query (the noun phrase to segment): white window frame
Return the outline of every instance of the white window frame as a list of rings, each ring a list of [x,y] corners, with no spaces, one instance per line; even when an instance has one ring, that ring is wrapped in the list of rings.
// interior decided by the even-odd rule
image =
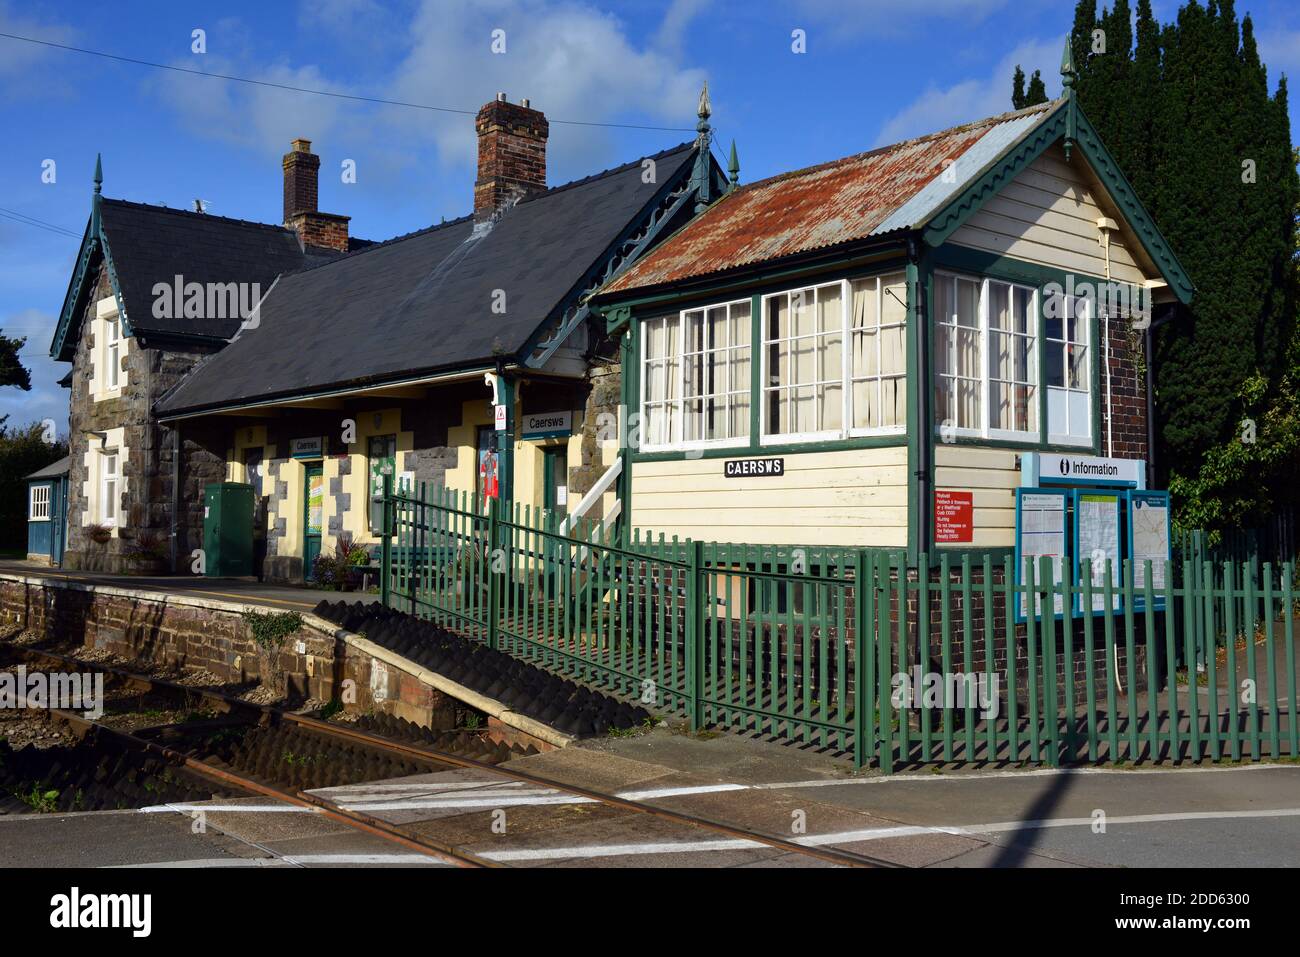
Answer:
[[[29,487],[29,501],[28,520],[32,522],[46,522],[50,521],[51,494],[52,486],[48,484],[34,484]]]
[[[1097,350],[1092,336],[1093,318],[1090,298],[1086,296],[1067,296],[1061,292],[1062,307],[1067,299],[1074,299],[1078,327],[1082,329],[1082,342],[1076,342],[1069,339],[1069,331],[1064,309],[1061,313],[1062,338],[1048,338],[1045,322],[1043,333],[1044,343],[1062,344],[1062,386],[1048,386],[1046,366],[1044,362],[1039,375],[1043,383],[1049,445],[1091,447],[1094,443],[1095,407],[1096,397],[1094,387],[1094,363],[1098,361]],[[1087,395],[1087,406],[1085,414],[1086,434],[1082,437],[1069,434],[1069,393]],[[1083,389],[1073,389],[1069,387],[1069,349],[1070,345],[1080,345],[1084,350],[1087,362],[1084,378],[1085,385]],[[1054,390],[1066,394],[1067,433],[1062,434],[1050,432],[1052,394]],[[1080,319],[1077,313],[1081,308],[1085,315]]]
[[[877,408],[882,408],[883,381],[899,377],[893,374],[886,375],[883,369],[883,331],[887,328],[901,327],[904,337],[904,361],[901,379],[904,389],[908,388],[907,363],[907,304],[904,300],[903,322],[884,324],[885,279],[902,276],[905,295],[907,291],[906,271],[897,271],[854,277],[847,280],[847,298],[845,305],[845,364],[846,434],[851,437],[858,437],[906,434],[906,394],[904,398],[903,423],[895,426],[877,426],[855,427],[856,411],[853,407],[853,389],[857,380],[852,365],[853,308],[851,298],[854,284],[873,280],[876,285],[876,372],[874,376],[862,376],[861,381],[875,381],[877,396]]]
[[[847,394],[848,370],[847,323],[848,311],[846,299],[849,294],[848,279],[803,285],[761,296],[760,340],[762,352],[759,395],[760,445],[779,445],[832,440],[844,437],[847,433],[849,407]],[[779,341],[791,342],[800,339],[815,339],[825,334],[817,331],[805,336],[769,340],[767,331],[769,303],[774,299],[786,298],[788,310],[790,296],[802,291],[814,292],[813,310],[818,307],[820,296],[819,290],[838,285],[840,292],[841,314],[840,318],[841,360],[838,380],[821,380],[811,383],[799,383],[815,389],[839,383],[841,393],[841,428],[808,432],[772,433],[768,431],[767,404],[769,395],[790,386],[774,385],[770,382],[769,356],[770,346]]]
[[[641,323],[638,333],[641,337],[639,345],[639,408],[641,427],[641,451],[654,452],[712,448],[748,447],[754,398],[751,379],[745,382],[743,390],[731,388],[730,378],[732,371],[731,354],[741,348],[729,344],[722,350],[728,354],[726,364],[729,387],[720,394],[727,398],[722,414],[729,419],[731,394],[742,390],[750,397],[750,414],[745,418],[743,434],[721,439],[699,439],[687,441],[685,409],[688,398],[685,394],[687,315],[698,313],[705,315],[705,329],[708,330],[707,315],[711,309],[725,308],[730,323],[732,306],[750,307],[748,351],[751,370],[754,359],[752,300],[748,297],[683,309],[673,315],[655,317]],[[658,443],[649,441],[646,406],[648,354],[647,345],[647,326],[659,322],[675,325],[677,330],[676,359],[676,391],[674,399],[666,400],[667,412],[671,422],[665,426],[670,435],[675,431],[682,438],[677,441]],[[711,342],[704,346],[704,354],[708,354],[712,348]],[[670,356],[658,357],[666,361]],[[666,380],[664,394],[668,394]]]
[[[977,327],[980,355],[978,363],[980,403],[979,428],[953,427],[951,434],[960,437],[1022,442],[1026,444],[1042,444],[1042,401],[1045,379],[1042,363],[1041,307],[1038,289],[1034,287],[1005,280],[945,270],[935,270],[935,279],[960,280],[978,283]],[[992,410],[991,405],[992,356],[990,348],[990,282],[1009,287],[1014,304],[1014,290],[1018,288],[1030,292],[1034,327],[1032,356],[1037,378],[1035,385],[1036,401],[1040,405],[1035,417],[1039,421],[1038,427],[1031,431],[1008,430],[991,427]],[[956,370],[956,335],[949,342],[950,353],[948,368]],[[945,377],[939,375],[936,361],[934,374],[937,385],[945,379],[954,383],[959,379],[955,374]],[[937,313],[934,317],[934,329],[946,322]],[[933,423],[936,433],[942,433],[942,423]],[[953,305],[957,302],[954,287]],[[954,324],[952,328],[969,328]]]
[[[120,452],[114,449],[102,452],[99,463],[99,490],[100,496],[99,511],[102,524],[116,528],[121,494],[121,461]],[[113,471],[109,473],[107,466],[110,460],[113,462]],[[112,494],[108,493],[110,481],[113,489]]]
[[[121,389],[121,329],[119,316],[113,315],[104,318],[104,341],[102,355],[105,371],[103,386],[105,392],[115,392]]]

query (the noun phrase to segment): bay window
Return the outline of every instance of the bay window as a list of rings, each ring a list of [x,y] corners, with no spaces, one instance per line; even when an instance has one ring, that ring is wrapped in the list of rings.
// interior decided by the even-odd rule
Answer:
[[[1048,406],[1048,424],[1049,442],[1057,444],[1090,444],[1092,440],[1092,426],[1090,360],[1090,301],[1086,298],[1057,294],[1050,298],[1045,309],[1045,343],[1044,366]]]
[[[764,344],[767,376],[763,389],[763,436],[806,437],[833,436],[841,431],[844,421],[844,287],[840,282],[769,296],[765,300]]]
[[[751,379],[751,306],[748,300],[682,311],[677,315],[648,320],[642,326],[642,447],[653,450],[694,445],[725,444],[749,438]]]
[[[1038,297],[1035,289],[1005,282],[937,273],[934,278],[935,362],[935,422],[956,435],[1033,441],[1040,437],[1038,377]]]
[[[872,430],[902,429],[906,423],[906,282],[903,274],[852,281],[851,285],[850,339],[851,345],[850,367],[852,428],[855,433]]]

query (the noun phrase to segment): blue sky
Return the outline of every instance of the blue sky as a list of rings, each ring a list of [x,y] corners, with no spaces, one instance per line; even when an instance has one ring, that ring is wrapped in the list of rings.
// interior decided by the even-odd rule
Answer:
[[[98,3],[0,0],[0,31],[172,65],[342,93],[475,111],[498,91],[529,99],[550,118],[549,181],[557,185],[690,139],[700,84],[709,80],[720,158],[735,138],[745,182],[1007,110],[1014,64],[1042,69],[1054,96],[1062,41],[1072,21],[1073,0],[795,0],[785,3],[661,0],[598,3],[579,0],[318,0],[200,5],[132,2]],[[88,213],[95,153],[103,152],[106,196],[186,208],[202,197],[216,214],[274,223],[281,216],[281,157],[292,138],[305,135],[322,158],[320,208],[352,216],[352,235],[379,240],[466,213],[471,206],[475,159],[472,115],[358,103],[151,69],[0,38],[0,207],[81,233]],[[47,358],[48,346],[79,241],[0,217],[0,329],[29,338],[22,357],[33,374],[33,392],[0,389],[0,411],[13,425],[51,417],[67,432],[66,393],[55,384],[68,367]],[[1268,0],[1238,7],[1253,14],[1271,79],[1300,68],[1300,8],[1286,0]],[[582,126],[560,120],[681,128],[684,132]],[[338,173],[345,158],[356,161],[357,182],[344,185]],[[206,53],[191,52],[193,30],[206,31]],[[495,29],[505,30],[505,53],[490,51]],[[806,53],[791,51],[795,29],[806,32]],[[56,182],[42,183],[42,163],[55,160]],[[1176,0],[1155,3],[1160,20],[1173,16]]]

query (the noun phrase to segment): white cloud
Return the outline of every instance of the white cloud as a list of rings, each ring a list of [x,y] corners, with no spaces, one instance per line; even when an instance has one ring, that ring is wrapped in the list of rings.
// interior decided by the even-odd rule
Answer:
[[[557,183],[630,158],[613,155],[610,136],[598,127],[561,124],[553,121],[630,122],[681,128],[683,132],[647,133],[647,152],[690,138],[696,101],[705,71],[685,67],[676,48],[681,32],[700,8],[700,0],[678,0],[658,38],[639,44],[618,17],[573,0],[492,0],[444,2],[424,1],[397,33],[391,52],[392,67],[364,85],[340,84],[318,65],[258,64],[249,59],[208,55],[201,68],[282,84],[470,111],[453,113],[359,103],[199,77],[161,75],[149,83],[194,133],[277,157],[295,136],[316,139],[322,152],[357,159],[359,175],[383,176],[417,165],[430,166],[429,152],[444,169],[472,170],[477,159],[473,112],[503,90],[514,103],[525,96],[552,121],[548,151],[549,181]],[[364,18],[381,15],[365,0],[334,0],[312,22],[326,30],[347,30]],[[505,30],[506,53],[491,52],[492,30]],[[372,64],[356,64],[375,77]],[[466,181],[465,206],[471,194]]]
[[[25,100],[44,95],[67,96],[72,86],[55,71],[53,80],[49,70],[38,71],[34,69],[37,64],[52,58],[74,55],[37,44],[0,37],[0,96],[0,100]],[[76,40],[76,32],[70,27],[60,24],[42,21],[33,16],[17,13],[12,5],[4,0],[0,0],[0,31],[20,36],[70,45]]]
[[[967,79],[945,88],[933,86],[886,121],[879,134],[876,145],[885,145],[1010,111],[1012,82],[1015,67],[1018,63],[1029,77],[1035,69],[1041,70],[1050,97],[1060,95],[1060,76],[1054,65],[1058,63],[1063,39],[1025,41],[1001,59],[991,73],[983,77]]]

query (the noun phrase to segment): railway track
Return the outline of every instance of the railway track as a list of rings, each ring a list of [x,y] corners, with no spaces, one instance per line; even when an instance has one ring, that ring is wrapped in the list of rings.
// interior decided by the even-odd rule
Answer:
[[[132,731],[113,726],[105,715],[96,721],[74,712],[52,710],[52,715],[79,733],[125,752],[146,756],[195,780],[209,782],[218,794],[257,795],[316,812],[358,831],[384,839],[395,845],[463,867],[496,867],[504,865],[427,834],[428,826],[419,831],[338,803],[311,791],[338,784],[354,784],[430,771],[467,770],[508,783],[523,783],[633,814],[646,815],[690,829],[742,840],[834,865],[853,867],[896,867],[892,863],[845,850],[801,844],[784,837],[571,784],[493,762],[511,756],[501,748],[467,747],[453,737],[423,731],[397,738],[370,727],[356,727],[248,702],[209,688],[192,687],[44,648],[1,644],[0,668],[19,660],[31,670],[98,672],[105,676],[106,689],[135,690],[149,703],[180,702],[187,719]],[[276,758],[281,749],[297,757],[287,774]]]

